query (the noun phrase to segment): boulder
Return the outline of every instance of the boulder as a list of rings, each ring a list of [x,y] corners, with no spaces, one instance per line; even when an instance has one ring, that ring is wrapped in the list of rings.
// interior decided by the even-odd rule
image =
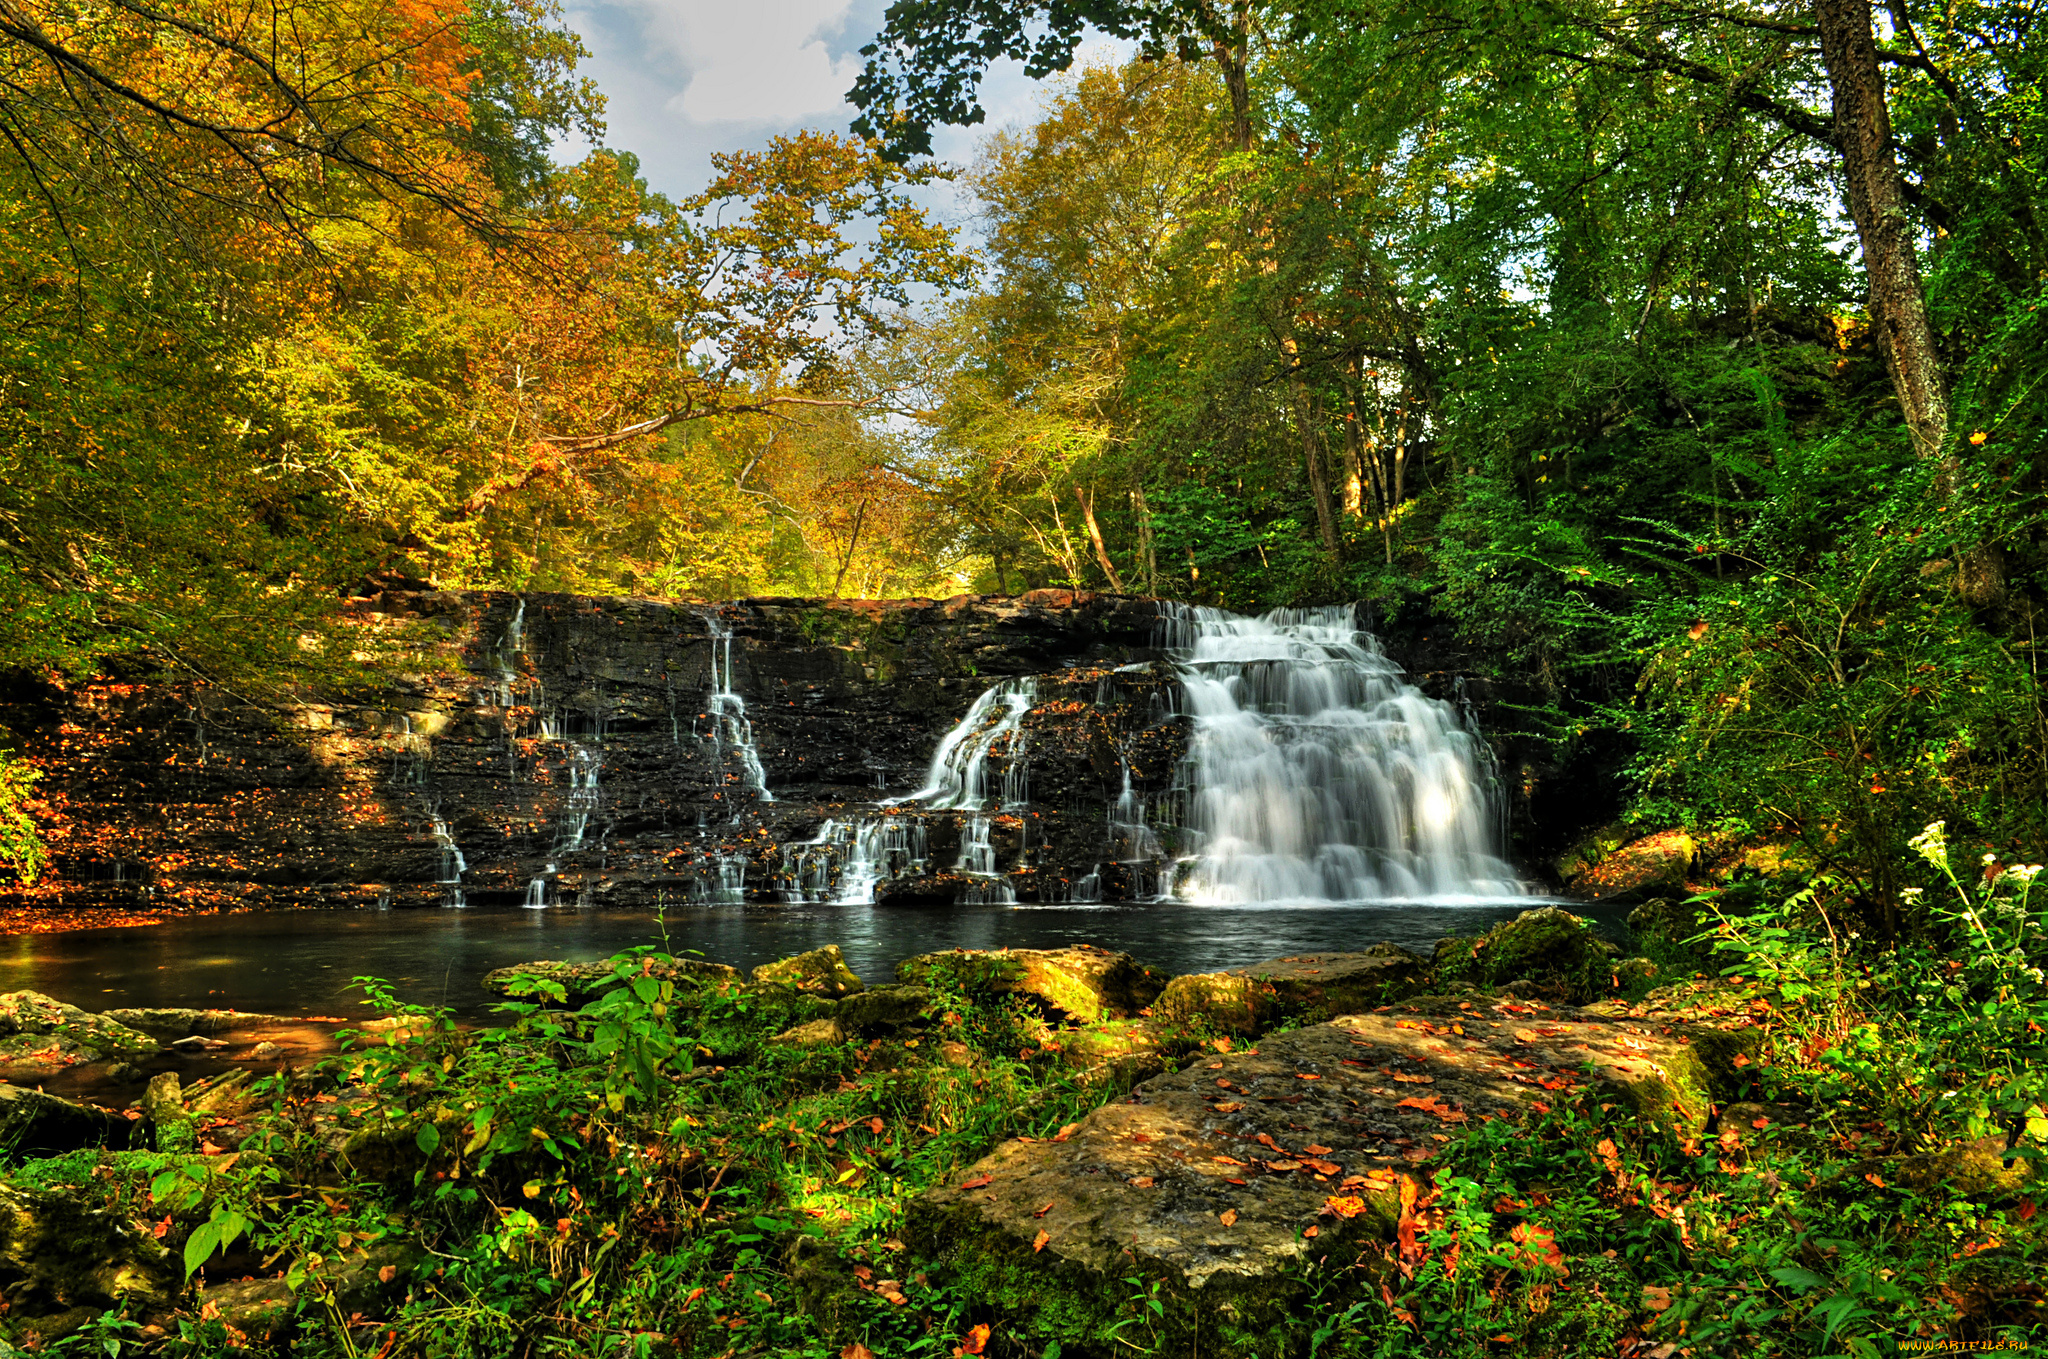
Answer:
[[[830,998],[842,997],[864,990],[862,981],[845,963],[840,947],[835,944],[756,967],[751,974],[754,984],[788,987],[802,993]]]
[[[542,960],[496,969],[484,975],[483,988],[499,996],[511,996],[515,982],[531,980],[556,982],[563,986],[567,1005],[579,1006],[598,996],[617,976],[610,961],[582,963]],[[653,964],[648,974],[662,980],[700,985],[724,981],[736,981],[740,975],[738,970],[727,965],[690,959],[676,959],[670,962]]]
[[[77,1103],[35,1090],[11,1085],[0,1085],[0,1149],[19,1157],[47,1156],[95,1146],[123,1150],[131,1145],[135,1126],[130,1120],[112,1111]]]
[[[840,1001],[834,1018],[839,1027],[848,1036],[891,1031],[917,1023],[929,1015],[938,999],[929,988],[911,985],[885,985],[853,994]]]
[[[1056,1021],[1081,1024],[1132,1016],[1150,1006],[1163,989],[1163,981],[1128,954],[1082,945],[1058,950],[962,950],[915,956],[898,964],[897,975],[905,982],[945,986],[975,994],[1022,995],[1034,998]]]
[[[1228,1328],[1254,1333],[1306,1301],[1311,1258],[1351,1259],[1369,1240],[1389,1235],[1397,1218],[1401,1179],[1432,1159],[1441,1138],[1482,1119],[1521,1119],[1527,1110],[1591,1079],[1644,1117],[1698,1133],[1709,1113],[1710,1078],[1681,1033],[1614,1021],[1551,1020],[1543,1010],[1502,1002],[1488,1006],[1353,1015],[1262,1039],[1255,1047],[1201,1057],[1182,1070],[1141,1083],[1128,1099],[1097,1109],[1061,1138],[1009,1142],[910,1205],[904,1237],[951,1267],[964,1287],[1002,1307],[1039,1312],[1036,1323],[1056,1338],[1085,1343],[1087,1327],[1111,1324],[1133,1257]],[[1203,1345],[1232,1351],[1221,1335]]]
[[[836,1019],[825,1018],[798,1025],[773,1036],[770,1041],[782,1045],[798,1047],[834,1046],[847,1040]]]
[[[1516,983],[1535,983],[1523,993],[1538,993],[1545,989],[1580,1002],[1604,993],[1613,985],[1613,959],[1619,951],[1593,933],[1589,922],[1553,906],[1524,912],[1476,938],[1449,937],[1438,942],[1431,965],[1433,984],[1440,988],[1462,982],[1501,988]]]
[[[1610,849],[1565,878],[1566,886],[1574,895],[1596,899],[1624,899],[1655,894],[1658,890],[1685,892],[1687,877],[1698,848],[1692,838],[1681,830],[1670,830],[1639,838]]]
[[[1158,1018],[1182,1024],[1198,1023],[1241,1032],[1257,1032],[1289,1018],[1320,1018],[1372,1009],[1420,991],[1428,967],[1422,958],[1390,943],[1381,943],[1361,952],[1297,955],[1220,973],[1183,975],[1170,981],[1150,1008]]]
[[[1628,927],[1639,944],[1669,951],[1684,948],[1686,941],[1713,927],[1713,917],[1694,905],[1668,897],[1657,897],[1646,901],[1631,912],[1627,920]],[[1705,957],[1705,946],[1692,945],[1692,952]]]
[[[12,1080],[40,1080],[82,1062],[128,1058],[158,1052],[159,1041],[107,1017],[91,1013],[38,992],[24,990],[0,995],[0,1078]]]

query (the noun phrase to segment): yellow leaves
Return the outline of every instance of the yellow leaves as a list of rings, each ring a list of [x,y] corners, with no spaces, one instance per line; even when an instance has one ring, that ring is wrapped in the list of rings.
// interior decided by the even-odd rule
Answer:
[[[1347,1220],[1355,1217],[1366,1211],[1367,1205],[1362,1197],[1354,1196],[1330,1196],[1325,1199],[1322,1211]]]

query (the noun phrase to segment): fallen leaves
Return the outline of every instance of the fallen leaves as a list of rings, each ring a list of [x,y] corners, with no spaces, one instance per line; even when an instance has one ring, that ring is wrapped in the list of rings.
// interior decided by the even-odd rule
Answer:
[[[1221,1113],[1234,1113],[1242,1110],[1245,1106],[1242,1102],[1232,1101],[1224,1101],[1213,1106],[1215,1111]]]
[[[1056,1201],[1051,1201],[1033,1213],[1033,1218],[1043,1218],[1056,1205]]]
[[[1434,1084],[1435,1078],[1427,1075],[1395,1073],[1392,1078],[1395,1082],[1415,1084]]]
[[[1156,1182],[1155,1178],[1151,1176],[1139,1176],[1128,1179],[1126,1183],[1135,1188],[1149,1188],[1154,1186]]]
[[[1397,1107],[1411,1107],[1429,1113],[1446,1122],[1461,1123],[1467,1121],[1467,1116],[1463,1111],[1455,1109],[1435,1096],[1407,1097],[1399,1101]]]
[[[1551,1229],[1523,1222],[1514,1227],[1509,1234],[1517,1249],[1513,1253],[1513,1259],[1525,1268],[1538,1267],[1564,1275],[1570,1274],[1563,1255],[1555,1243],[1554,1233]]]
[[[1036,1235],[1032,1246],[1034,1253],[1040,1252],[1049,1241],[1050,1237],[1048,1230],[1040,1229]]]
[[[1325,1199],[1322,1211],[1347,1220],[1355,1217],[1366,1210],[1366,1203],[1362,1197],[1354,1196],[1330,1196]]]
[[[1239,1219],[1236,1209],[1232,1208],[1226,1210],[1219,1215],[1219,1220],[1223,1226],[1230,1227]]]
[[[992,1175],[982,1174],[962,1183],[959,1187],[962,1190],[970,1190],[984,1187],[992,1183]]]
[[[954,1357],[978,1355],[982,1355],[991,1336],[991,1327],[986,1324],[978,1324],[971,1329],[961,1343],[953,1351]]]

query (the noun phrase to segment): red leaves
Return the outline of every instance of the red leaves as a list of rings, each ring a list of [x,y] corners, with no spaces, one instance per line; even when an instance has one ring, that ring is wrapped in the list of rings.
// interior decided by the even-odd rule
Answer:
[[[979,1324],[971,1329],[961,1343],[952,1352],[955,1357],[982,1355],[990,1338],[991,1328],[986,1324]]]
[[[992,1175],[982,1174],[963,1183],[958,1187],[962,1190],[971,1190],[984,1187],[992,1183]]]

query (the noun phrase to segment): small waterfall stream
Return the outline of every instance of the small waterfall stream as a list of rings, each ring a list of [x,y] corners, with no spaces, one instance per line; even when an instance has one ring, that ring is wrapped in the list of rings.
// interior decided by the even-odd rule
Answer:
[[[1193,725],[1188,765],[1192,775],[1188,823],[1196,844],[1180,864],[1175,897],[1199,905],[1267,902],[1509,898],[1525,891],[1502,856],[1504,838],[1485,748],[1453,706],[1422,694],[1356,625],[1349,606],[1283,610],[1250,619],[1214,609],[1179,606],[1170,620],[1168,641],[1181,676]]]
[[[744,699],[733,691],[732,634],[725,621],[713,614],[706,621],[712,643],[710,658],[711,691],[708,701],[714,747],[714,762],[722,767],[725,754],[728,750],[739,758],[748,785],[761,802],[776,801],[767,786],[765,772],[756,749]],[[736,820],[738,815],[738,806],[736,802],[731,806]]]

